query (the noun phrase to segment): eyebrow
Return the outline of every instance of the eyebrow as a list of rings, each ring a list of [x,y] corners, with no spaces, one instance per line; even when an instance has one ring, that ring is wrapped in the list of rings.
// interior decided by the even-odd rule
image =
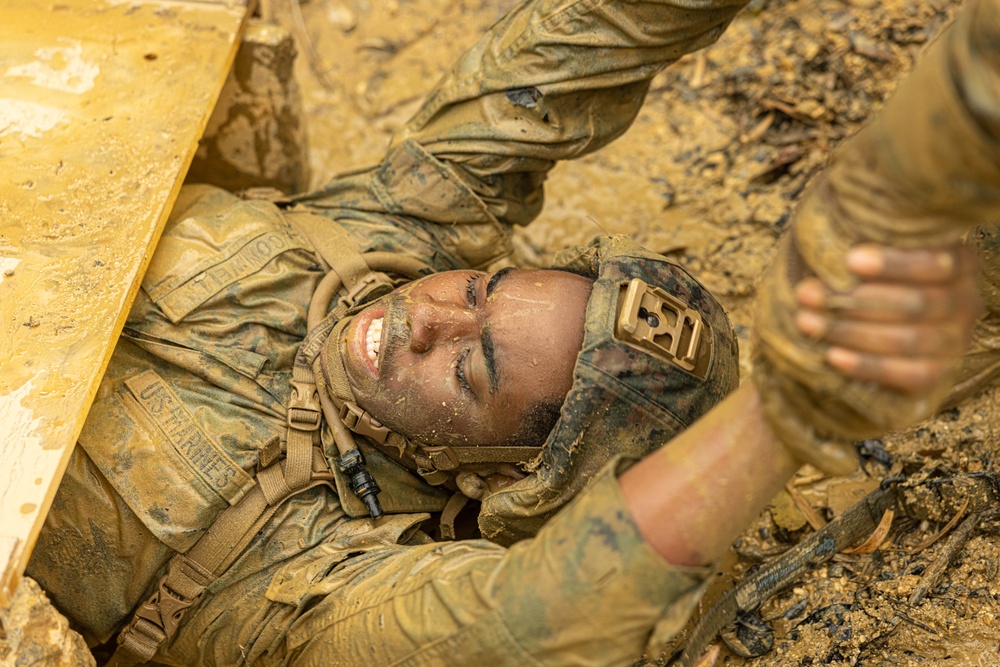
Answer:
[[[494,340],[488,327],[483,327],[481,334],[481,347],[484,359],[490,394],[495,394],[498,389],[501,376],[500,369],[497,360]],[[516,267],[506,267],[494,273],[487,283],[486,294],[487,299],[494,293],[501,281],[513,271]]]
[[[486,297],[489,298],[503,279],[509,275],[517,267],[509,266],[496,271],[493,276],[489,280],[486,289]]]
[[[481,335],[481,344],[485,365],[490,394],[495,394],[498,389],[500,377],[500,372],[497,363],[493,338],[489,328],[483,328]]]

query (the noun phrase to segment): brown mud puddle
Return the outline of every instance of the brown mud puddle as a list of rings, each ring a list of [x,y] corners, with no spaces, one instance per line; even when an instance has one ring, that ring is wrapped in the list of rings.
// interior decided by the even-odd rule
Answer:
[[[515,264],[544,265],[557,250],[603,232],[628,233],[649,248],[675,256],[701,278],[728,308],[741,336],[744,371],[749,370],[748,328],[756,283],[803,187],[822,167],[830,151],[874,111],[959,3],[947,0],[916,3],[868,0],[803,2],[754,0],[716,45],[679,62],[655,79],[646,105],[630,132],[602,152],[556,169],[548,181],[546,207],[540,219],[517,235]],[[760,659],[742,659],[724,648],[716,664],[764,666],[819,665],[1000,665],[1000,539],[996,520],[984,519],[932,592],[917,606],[907,604],[911,592],[948,539],[944,538],[916,553],[913,547],[942,528],[945,523],[897,518],[884,545],[871,555],[842,556],[814,571],[765,605],[758,616],[774,628],[774,649]],[[336,174],[378,161],[392,136],[449,64],[515,2],[511,0],[310,0],[302,5],[300,23],[289,0],[274,0],[264,8],[314,46],[302,46],[297,66],[308,118],[314,186]],[[827,520],[854,502],[901,461],[962,471],[989,470],[1000,442],[1000,391],[995,389],[910,431],[873,443],[863,471],[846,480],[821,479],[805,470],[794,488]],[[762,554],[775,553],[811,531],[788,498],[779,497],[746,533],[719,575],[720,587],[748,570]],[[665,665],[677,643],[652,652],[636,665]]]

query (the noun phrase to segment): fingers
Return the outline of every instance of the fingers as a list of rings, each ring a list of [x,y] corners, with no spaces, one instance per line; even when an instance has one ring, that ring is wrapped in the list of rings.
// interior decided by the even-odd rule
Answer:
[[[846,293],[834,293],[818,278],[806,279],[796,286],[796,326],[803,335],[829,346],[825,352],[826,362],[849,378],[873,382],[913,395],[925,393],[942,381],[964,352],[981,309],[975,284],[975,259],[967,248],[959,246],[941,250],[904,250],[869,244],[851,249],[847,260],[849,268],[862,279],[858,286]]]
[[[863,354],[850,350],[835,347],[828,350],[826,354],[827,362],[842,373],[857,380],[870,381],[895,389],[907,395],[919,395],[937,386],[948,373],[953,365],[953,359],[923,359],[919,361],[905,358]]]
[[[915,319],[940,320],[955,316],[965,306],[964,302],[956,302],[955,292],[952,288],[927,285],[910,285],[879,283],[862,283],[848,294],[835,294],[829,291],[817,277],[803,280],[797,287],[796,296],[800,306],[818,311],[834,311],[841,317],[873,322],[909,322]]]
[[[957,318],[948,321],[929,324],[891,324],[832,319],[811,311],[800,311],[797,316],[797,325],[804,334],[830,345],[825,354],[826,361],[836,369],[855,380],[872,381],[910,395],[921,395],[942,381],[967,345],[969,327]]]
[[[860,278],[923,284],[948,282],[954,279],[969,265],[967,251],[962,245],[938,250],[902,249],[872,244],[864,244],[852,248],[847,254],[847,266]]]
[[[889,324],[827,318],[811,311],[799,311],[796,322],[800,331],[811,339],[820,340],[833,346],[867,353],[900,356],[952,356],[956,349],[964,349],[966,331],[962,323],[957,321],[928,324]]]

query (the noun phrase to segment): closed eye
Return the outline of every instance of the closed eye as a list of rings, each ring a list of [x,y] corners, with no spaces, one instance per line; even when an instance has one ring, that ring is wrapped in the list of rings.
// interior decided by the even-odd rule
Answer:
[[[459,384],[463,391],[472,394],[472,389],[467,380],[465,372],[465,363],[470,352],[470,348],[466,348],[457,356],[455,363],[455,374]]]
[[[475,275],[467,279],[466,296],[466,300],[470,308],[474,308],[477,304],[476,280],[478,276]]]

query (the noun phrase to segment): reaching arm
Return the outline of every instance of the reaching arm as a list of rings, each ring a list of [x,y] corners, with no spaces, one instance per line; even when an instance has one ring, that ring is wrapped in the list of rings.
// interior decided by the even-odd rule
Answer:
[[[544,180],[557,161],[580,157],[609,143],[627,131],[643,103],[651,78],[682,56],[715,42],[746,2],[742,0],[646,0],[627,2],[536,0],[514,9],[467,52],[428,96],[422,107],[394,140],[381,166],[334,180],[326,189],[299,198],[343,221],[389,214],[396,226],[417,227],[449,255],[452,266],[440,268],[481,267],[509,253],[512,226],[528,224],[542,209]]]
[[[827,353],[830,363],[848,378],[920,393],[943,381],[963,354],[979,309],[972,263],[963,247],[942,251],[905,251],[871,244],[849,254],[848,268],[862,281],[857,288],[836,296],[821,284],[810,280],[800,285],[798,319],[804,334],[829,345]],[[643,536],[666,561],[680,565],[703,565],[717,560],[801,464],[788,449],[776,439],[764,415],[757,386],[748,382],[674,440],[624,473],[619,480],[628,505]]]
[[[901,248],[938,248],[958,241],[973,224],[995,224],[1000,217],[1000,52],[995,48],[1000,38],[1000,0],[973,0],[965,5],[954,23],[929,48],[875,119],[837,150],[828,169],[803,196],[793,222],[759,288],[754,334],[754,379],[763,394],[765,412],[777,435],[804,459],[830,472],[844,474],[855,467],[849,441],[910,425],[932,414],[946,396],[950,385],[935,381],[941,372],[905,387],[871,385],[863,373],[854,378],[838,375],[845,363],[857,365],[862,359],[831,358],[825,346],[801,332],[794,316],[796,283],[815,275],[832,293],[848,291],[858,280],[846,270],[845,258],[851,247],[871,241]]]

